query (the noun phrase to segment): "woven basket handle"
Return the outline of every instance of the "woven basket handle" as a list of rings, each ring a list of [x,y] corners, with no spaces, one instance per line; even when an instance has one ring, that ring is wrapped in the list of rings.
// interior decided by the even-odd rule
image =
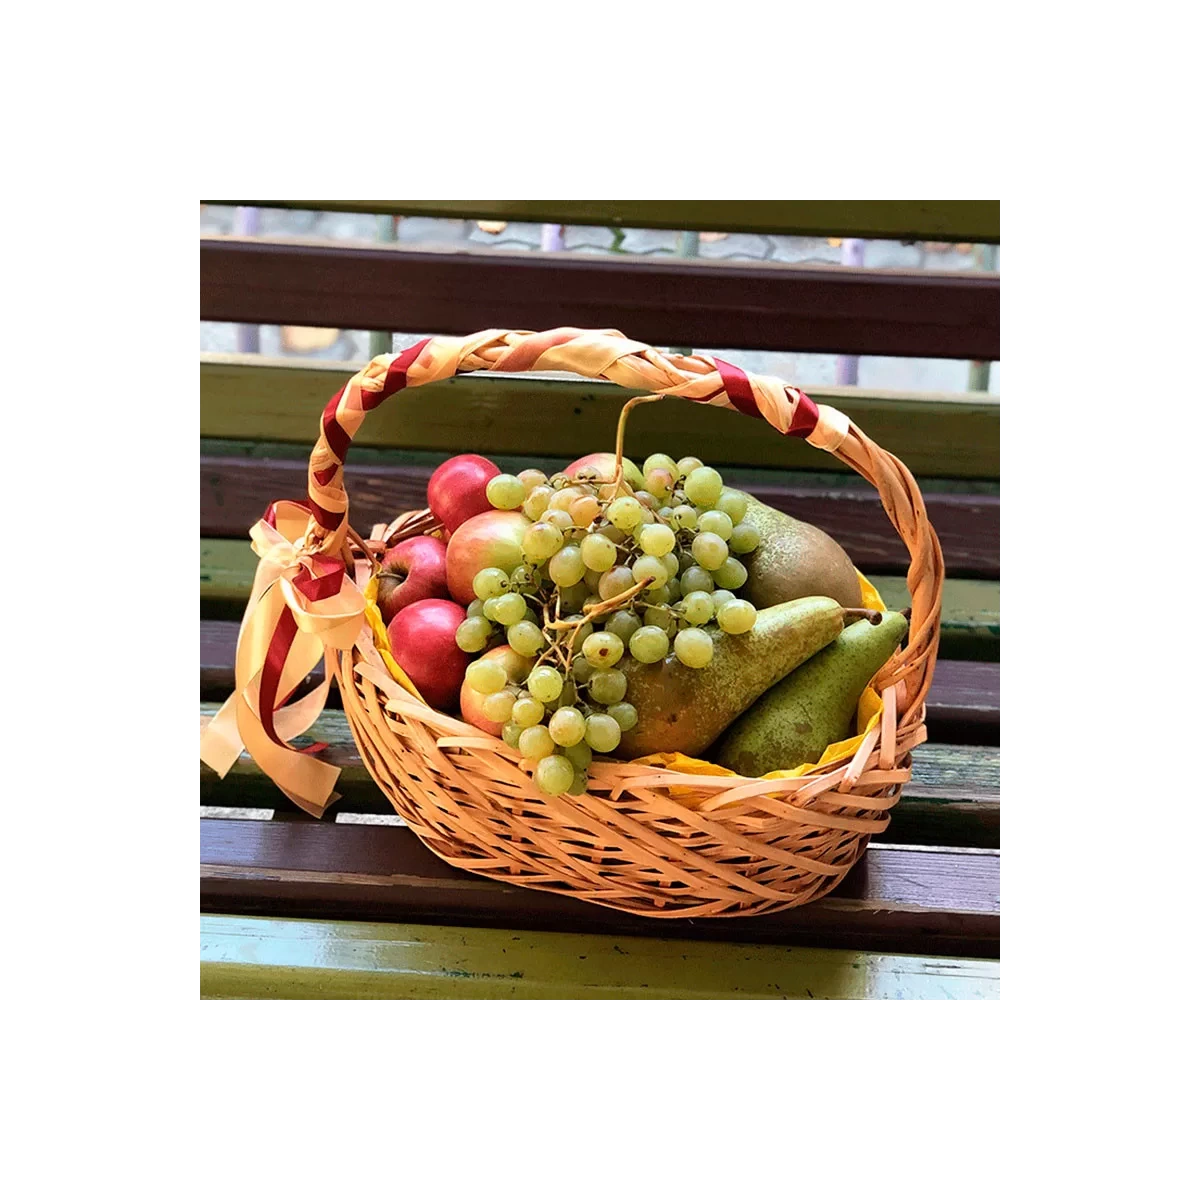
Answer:
[[[799,389],[771,376],[751,375],[710,355],[669,355],[616,332],[562,328],[543,332],[491,330],[461,338],[437,337],[424,340],[396,355],[378,355],[333,397],[322,414],[320,433],[309,463],[310,544],[328,553],[340,549],[346,537],[348,505],[343,472],[348,447],[367,413],[395,392],[472,371],[524,372],[566,371],[590,378],[601,378],[646,394],[677,396],[699,403],[729,408],[766,421],[785,436],[799,436],[843,461],[877,488],[887,515],[911,554],[907,581],[913,604],[908,645],[890,661],[879,688],[905,681],[898,715],[901,728],[923,720],[923,701],[930,682],[938,643],[944,567],[941,551],[914,478],[901,461],[876,445],[838,410],[815,403]]]

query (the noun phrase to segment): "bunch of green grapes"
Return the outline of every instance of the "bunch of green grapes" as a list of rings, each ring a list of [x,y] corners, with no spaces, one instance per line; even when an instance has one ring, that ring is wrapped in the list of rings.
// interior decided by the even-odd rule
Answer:
[[[676,460],[658,453],[644,460],[644,490],[586,468],[573,477],[534,470],[492,478],[486,492],[494,508],[522,511],[533,522],[522,542],[523,563],[510,574],[498,568],[482,569],[473,580],[476,597],[457,633],[459,647],[472,654],[505,644],[536,663],[524,680],[512,680],[496,657],[471,663],[466,683],[484,696],[483,714],[503,726],[502,738],[532,764],[539,789],[550,795],[583,792],[592,755],[615,751],[623,733],[635,729],[639,714],[625,699],[627,680],[621,665],[628,658],[647,665],[673,658],[687,668],[703,669],[713,660],[713,630],[738,635],[753,629],[757,615],[754,605],[736,595],[748,577],[740,558],[758,548],[759,532],[744,520],[748,502],[744,493],[725,487],[720,473],[693,457]]]

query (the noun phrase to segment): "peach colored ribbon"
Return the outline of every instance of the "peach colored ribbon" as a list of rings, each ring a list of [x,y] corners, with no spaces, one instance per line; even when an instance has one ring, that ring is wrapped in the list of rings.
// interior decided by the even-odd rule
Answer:
[[[324,677],[320,685],[302,699],[276,708],[272,718],[277,737],[285,744],[311,727],[322,711],[337,664],[336,651],[351,648],[364,622],[364,597],[344,573],[338,593],[325,599],[310,600],[293,581],[315,576],[314,552],[305,541],[311,514],[305,506],[282,500],[274,505],[274,528],[266,517],[250,530],[253,547],[259,556],[251,597],[239,631],[235,670],[235,690],[201,735],[201,759],[224,778],[244,748],[289,798],[303,810],[318,818],[336,797],[333,790],[340,769],[271,739],[259,714],[260,689],[269,648],[284,610],[290,609],[297,627],[279,678],[276,696],[287,697],[324,658]]]

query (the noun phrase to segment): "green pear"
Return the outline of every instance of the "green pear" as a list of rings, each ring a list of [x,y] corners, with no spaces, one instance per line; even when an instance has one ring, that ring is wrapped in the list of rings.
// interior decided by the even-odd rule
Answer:
[[[701,754],[760,695],[811,656],[832,642],[844,628],[845,614],[838,602],[826,597],[805,597],[759,611],[754,627],[744,634],[734,635],[711,629],[714,652],[710,665],[700,669],[685,667],[673,653],[659,663],[643,664],[628,656],[619,664],[627,679],[626,701],[638,710],[637,727],[623,735],[614,757],[630,759],[657,752],[673,751],[691,755]]]
[[[862,604],[861,587],[854,564],[839,544],[823,531],[764,504],[751,496],[743,521],[756,529],[760,536],[759,548],[742,560],[749,576],[739,595],[762,609],[803,596],[829,596],[847,608]]]
[[[715,751],[715,762],[751,778],[819,761],[826,747],[850,736],[860,695],[900,644],[909,625],[901,612],[888,612],[877,626],[863,619],[848,626],[836,640],[811,657],[767,692],[729,728]]]

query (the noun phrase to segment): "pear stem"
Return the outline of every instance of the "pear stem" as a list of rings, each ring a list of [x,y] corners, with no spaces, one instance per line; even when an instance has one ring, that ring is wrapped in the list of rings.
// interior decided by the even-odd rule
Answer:
[[[859,619],[864,619],[873,625],[877,625],[883,620],[883,614],[876,610],[861,608],[844,608],[844,617],[847,624]]]

